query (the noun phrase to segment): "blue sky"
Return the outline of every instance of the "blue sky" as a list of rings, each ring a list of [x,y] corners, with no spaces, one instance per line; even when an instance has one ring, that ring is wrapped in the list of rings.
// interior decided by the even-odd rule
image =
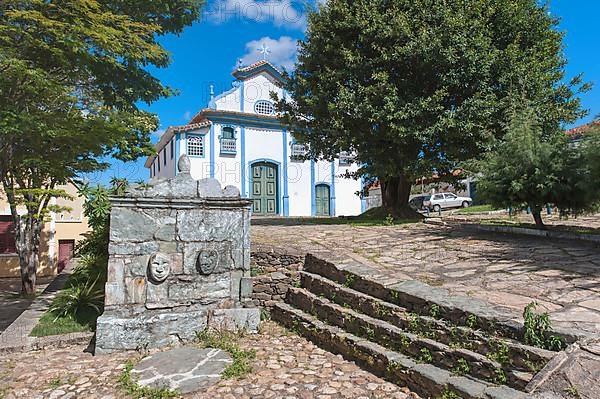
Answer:
[[[216,94],[231,87],[232,78],[231,73],[240,57],[246,65],[262,58],[257,50],[263,42],[273,50],[268,60],[278,65],[291,66],[295,60],[295,40],[302,39],[306,24],[300,5],[289,0],[274,1],[270,0],[210,0],[202,20],[189,27],[180,36],[169,36],[161,38],[161,43],[171,52],[173,63],[166,69],[153,70],[154,74],[166,84],[179,90],[179,95],[159,101],[145,108],[159,115],[161,128],[153,137],[153,141],[157,141],[161,131],[172,125],[183,125],[198,111],[206,106],[209,96],[209,85],[214,84]],[[565,51],[568,60],[567,73],[569,78],[583,72],[585,80],[596,83],[594,89],[582,96],[583,106],[591,111],[589,115],[576,123],[578,125],[589,121],[600,112],[600,25],[597,20],[600,13],[600,0],[550,0],[550,7],[553,14],[562,18],[560,29],[566,32]],[[135,180],[148,178],[148,171],[143,166],[144,158],[133,163],[112,162],[110,169],[88,177],[93,182],[105,183],[114,176]]]

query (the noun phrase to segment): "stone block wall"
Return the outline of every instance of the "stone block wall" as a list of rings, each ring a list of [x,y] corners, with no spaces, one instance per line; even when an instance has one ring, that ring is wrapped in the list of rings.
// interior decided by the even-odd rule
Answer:
[[[252,298],[256,306],[271,308],[276,303],[284,300],[290,286],[296,286],[300,280],[299,271],[302,270],[304,262],[304,255],[294,254],[280,250],[270,249],[256,249],[251,252],[251,269],[253,276],[253,291]]]
[[[257,330],[260,316],[251,299],[252,281],[250,270],[250,253],[249,230],[250,201],[242,198],[235,187],[222,188],[216,179],[193,180],[189,173],[189,160],[182,157],[184,169],[175,178],[151,181],[150,187],[132,188],[125,196],[111,198],[111,207],[108,276],[106,285],[105,312],[97,321],[96,352],[101,353],[145,347],[158,347],[192,340],[198,332],[208,327]]]

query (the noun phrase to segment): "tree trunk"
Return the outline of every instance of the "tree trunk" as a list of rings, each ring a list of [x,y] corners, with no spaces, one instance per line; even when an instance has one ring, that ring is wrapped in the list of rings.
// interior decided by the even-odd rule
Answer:
[[[26,215],[20,219],[19,223],[16,224],[17,229],[16,240],[17,251],[19,255],[22,284],[21,294],[25,296],[31,296],[35,295],[36,275],[39,264],[39,245],[42,223],[37,218]]]
[[[409,199],[412,185],[410,180],[401,175],[402,176],[387,177],[380,180],[382,199],[382,204],[384,208],[394,214],[402,208],[407,206]]]
[[[536,228],[541,229],[545,229],[545,226],[542,219],[541,212],[541,208],[537,207],[531,207],[532,216],[533,216],[535,222]]]

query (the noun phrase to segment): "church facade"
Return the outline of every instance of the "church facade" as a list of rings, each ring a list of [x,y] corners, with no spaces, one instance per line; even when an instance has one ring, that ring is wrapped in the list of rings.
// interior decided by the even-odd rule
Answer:
[[[236,186],[243,196],[253,199],[252,211],[254,215],[279,216],[329,216],[356,215],[365,210],[366,201],[355,194],[363,188],[360,180],[342,177],[348,171],[355,171],[358,167],[351,157],[343,154],[332,162],[319,160],[302,160],[307,148],[303,144],[297,143],[277,118],[270,93],[275,92],[279,98],[285,98],[286,94],[282,87],[285,80],[280,72],[267,61],[261,61],[246,67],[239,67],[232,73],[235,78],[232,89],[211,98],[208,107],[197,113],[187,125],[169,127],[156,145],[156,154],[146,160],[145,165],[150,171],[150,178],[165,178],[177,175],[177,161],[182,154],[187,154],[191,161],[191,175],[196,179],[215,177],[223,186],[230,185]]]

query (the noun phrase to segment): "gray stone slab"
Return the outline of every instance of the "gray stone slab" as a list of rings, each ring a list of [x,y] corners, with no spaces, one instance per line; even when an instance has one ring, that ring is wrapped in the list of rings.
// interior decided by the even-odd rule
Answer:
[[[146,347],[150,348],[177,345],[183,342],[190,342],[196,338],[196,333],[204,330],[207,326],[207,311],[174,312],[170,311],[165,313],[154,313],[150,312],[133,317],[121,316],[107,312],[98,318],[96,334],[96,353],[100,354],[123,350],[133,350]]]
[[[218,382],[222,373],[232,362],[230,355],[222,350],[209,348],[201,349],[190,347],[181,347],[157,353],[144,359],[132,369],[131,374],[140,386],[177,390],[181,393],[188,393],[203,389]]]
[[[584,339],[570,346],[564,351],[560,353],[550,362],[531,380],[526,389],[532,393],[531,397],[537,399],[547,398],[570,391],[575,392],[583,399],[595,399],[600,398],[600,337],[593,337]]]

